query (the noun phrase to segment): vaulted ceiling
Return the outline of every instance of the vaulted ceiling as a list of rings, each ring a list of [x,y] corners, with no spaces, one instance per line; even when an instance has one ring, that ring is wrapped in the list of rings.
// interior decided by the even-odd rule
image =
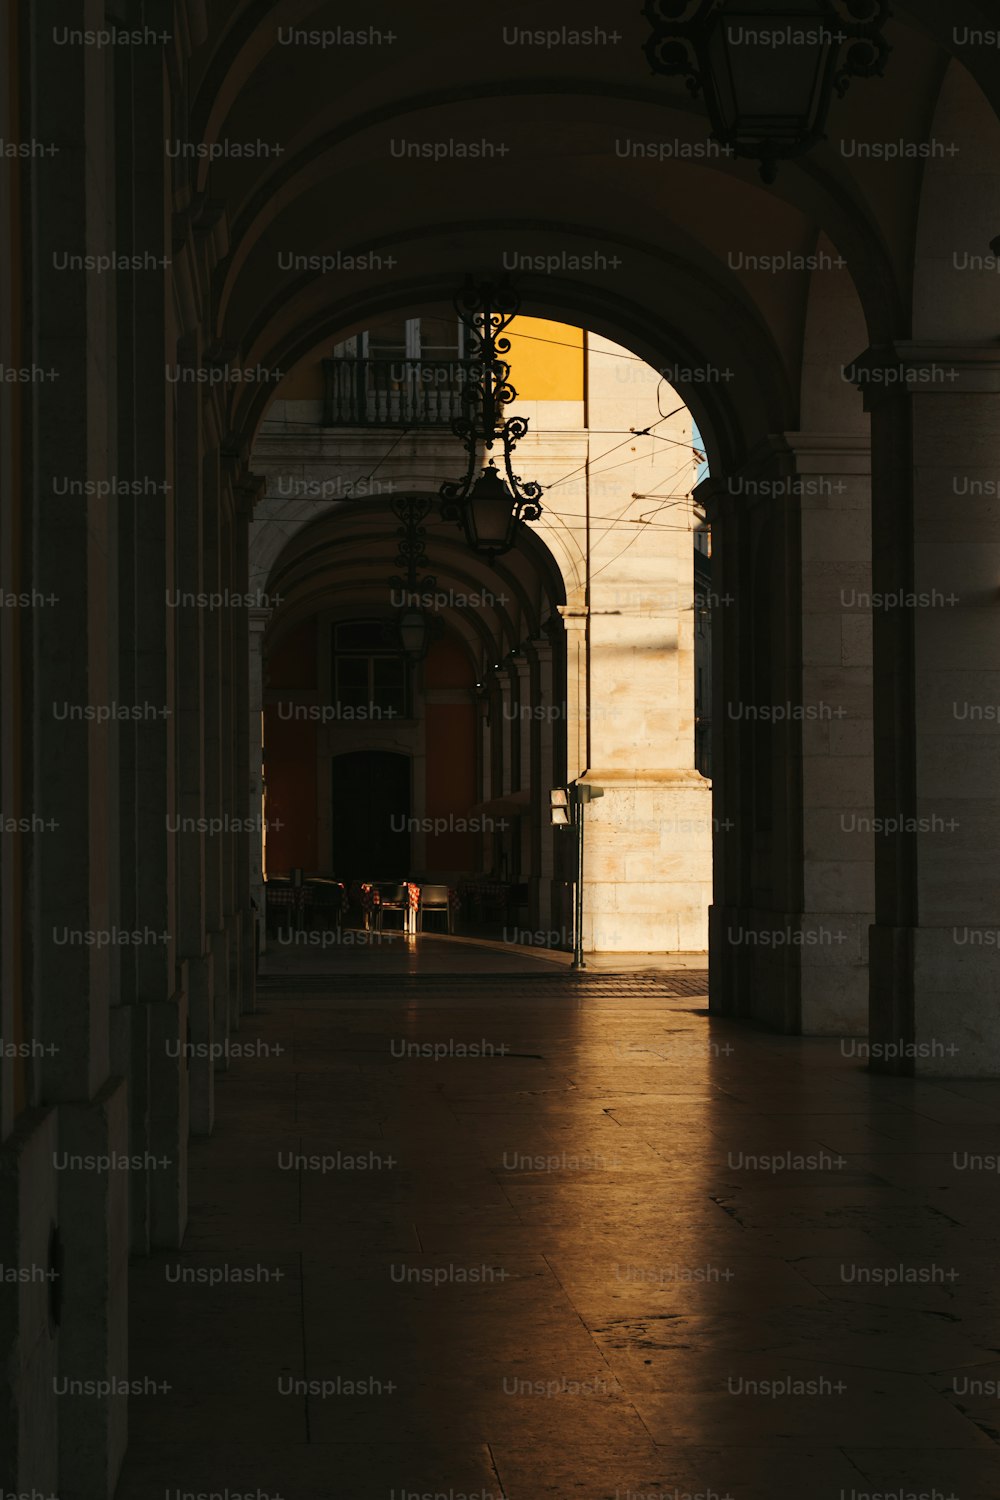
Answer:
[[[945,212],[956,247],[982,254],[1000,225],[976,184],[997,159],[1000,49],[958,45],[962,32],[995,27],[986,4],[899,3],[886,31],[893,48],[884,79],[856,80],[830,113],[829,140],[764,186],[753,164],[705,154],[708,127],[702,102],[689,98],[682,81],[651,76],[641,49],[649,28],[639,12],[584,2],[543,23],[618,34],[604,45],[509,45],[514,29],[539,27],[538,6],[472,7],[449,0],[427,8],[384,2],[345,18],[343,2],[220,0],[191,10],[192,91],[176,134],[226,154],[175,160],[175,209],[203,227],[214,266],[209,320],[219,351],[288,371],[391,310],[443,313],[464,275],[514,266],[525,312],[588,325],[657,364],[727,364],[736,376],[724,389],[677,385],[697,415],[714,461],[735,462],[759,433],[795,429],[802,424],[803,371],[820,356],[849,361],[867,345],[923,335],[919,269],[923,200],[936,175],[948,179]],[[247,448],[272,392],[249,386],[231,391],[228,421]],[[935,159],[859,159],[856,144],[933,141],[955,149]],[[380,44],[321,46],[296,37],[354,25],[383,34]],[[860,401],[848,387],[828,424],[844,431]],[[322,271],[292,257],[360,257],[360,266]],[[785,270],[763,270],[750,257],[804,257]],[[437,160],[400,154],[424,146],[447,153]],[[235,154],[260,141],[269,154]],[[827,256],[818,272],[808,257]]]

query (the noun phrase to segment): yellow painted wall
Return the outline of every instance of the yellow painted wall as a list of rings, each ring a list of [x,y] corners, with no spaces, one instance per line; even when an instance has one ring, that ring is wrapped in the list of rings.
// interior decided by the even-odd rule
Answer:
[[[520,399],[530,401],[558,400],[563,401],[583,401],[584,394],[583,330],[560,323],[528,317],[517,317],[510,326],[511,353],[508,357],[511,368],[511,379]]]
[[[509,357],[512,381],[520,399],[531,401],[549,400],[580,401],[584,399],[583,330],[560,323],[528,317],[517,317],[510,326],[511,352]],[[282,381],[276,392],[276,398],[284,400],[320,400],[324,394],[324,380],[321,362],[301,367]]]

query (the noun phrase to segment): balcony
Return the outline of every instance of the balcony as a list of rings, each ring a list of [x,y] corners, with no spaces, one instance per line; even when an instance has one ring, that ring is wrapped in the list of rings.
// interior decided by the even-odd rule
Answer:
[[[468,360],[393,359],[368,357],[324,359],[325,395],[323,425],[329,427],[409,427],[448,428],[461,411],[461,393],[468,383],[479,378],[479,366]]]

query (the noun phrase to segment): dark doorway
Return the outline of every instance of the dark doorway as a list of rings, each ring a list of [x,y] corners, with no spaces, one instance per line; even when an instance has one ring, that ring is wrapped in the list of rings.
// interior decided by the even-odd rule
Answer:
[[[332,763],[332,866],[340,879],[383,880],[404,879],[410,872],[410,757],[394,752],[352,752],[334,756]]]

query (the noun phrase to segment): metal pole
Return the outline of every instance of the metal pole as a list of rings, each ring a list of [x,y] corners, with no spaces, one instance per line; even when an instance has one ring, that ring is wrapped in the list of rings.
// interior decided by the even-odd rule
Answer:
[[[574,955],[572,969],[578,970],[587,968],[583,956],[583,913],[584,909],[583,890],[584,856],[584,804],[575,787],[572,794],[577,836],[575,923],[574,921]]]

